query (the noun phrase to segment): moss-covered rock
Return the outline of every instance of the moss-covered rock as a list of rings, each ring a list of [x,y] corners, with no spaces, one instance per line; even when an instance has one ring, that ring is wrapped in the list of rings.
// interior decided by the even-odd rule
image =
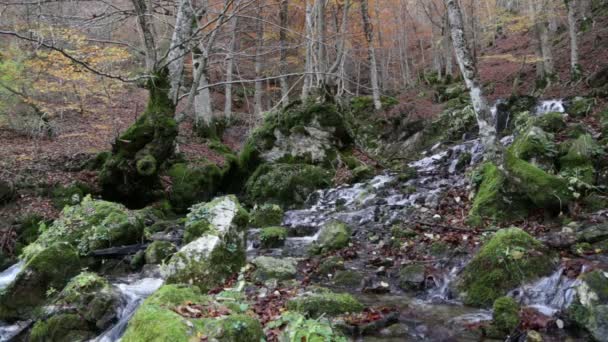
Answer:
[[[404,290],[420,290],[424,284],[425,279],[425,266],[422,264],[413,264],[403,267],[399,272],[399,286]]]
[[[304,164],[282,164],[264,164],[259,167],[247,182],[245,189],[248,196],[251,201],[257,203],[267,202],[287,206],[295,206],[303,204],[309,194],[318,189],[329,187],[332,181],[332,173],[320,167]]]
[[[201,334],[208,337],[211,341],[228,342],[258,342],[264,340],[264,334],[261,323],[250,316],[242,314],[235,314],[220,319],[210,320],[205,320],[203,323],[203,327],[201,330]]]
[[[193,206],[187,217],[186,226],[205,219],[209,224],[209,228],[203,235],[182,247],[170,260],[164,270],[167,277],[167,283],[182,283],[195,284],[205,291],[224,283],[225,279],[240,269],[245,263],[245,231],[248,220],[247,212],[241,207],[235,196],[231,195],[217,198],[207,203],[203,203]]]
[[[328,320],[324,318],[316,319],[308,319],[299,313],[287,311],[282,314],[279,318],[269,323],[267,327],[271,329],[283,329],[279,339],[282,341],[296,341],[319,342],[344,342],[349,341],[338,329],[334,328]]]
[[[256,205],[253,209],[250,214],[250,226],[261,228],[262,227],[277,226],[282,223],[283,214],[284,214],[282,209],[279,205],[273,204],[264,204],[260,205]]]
[[[582,242],[593,243],[608,239],[608,223],[604,222],[602,223],[592,224],[584,227],[576,233],[576,237],[577,241]]]
[[[108,326],[116,316],[116,310],[120,302],[120,296],[113,289],[107,280],[91,272],[84,272],[71,279],[71,280],[61,292],[55,304],[73,308],[82,320],[83,319],[88,322],[98,330],[102,330],[108,327]]]
[[[364,277],[360,272],[349,270],[338,270],[332,278],[332,283],[337,286],[351,288],[355,288],[361,285]]]
[[[553,159],[557,153],[557,149],[554,142],[554,138],[552,134],[547,133],[540,128],[535,126],[533,126],[518,136],[511,147],[514,156],[523,160],[527,161],[540,168],[547,171],[553,169]]]
[[[81,182],[76,182],[68,186],[61,185],[57,185],[51,192],[51,196],[54,206],[59,209],[62,209],[66,206],[73,205],[77,205],[87,194],[91,194],[92,190],[90,186]]]
[[[283,227],[266,227],[261,230],[260,237],[261,246],[264,248],[277,248],[283,246],[287,237],[287,229]]]
[[[490,328],[491,334],[498,338],[502,338],[508,335],[515,330],[519,323],[519,304],[513,299],[509,297],[499,297],[494,301],[493,308],[493,317],[492,324]]]
[[[581,283],[577,286],[575,299],[568,311],[569,316],[580,326],[588,330],[597,341],[604,341],[608,333],[608,276],[606,272],[598,271],[594,271],[581,276]]]
[[[270,279],[285,280],[295,278],[297,270],[296,268],[297,264],[296,260],[289,258],[278,258],[263,256],[258,256],[250,262],[255,265],[256,269],[253,274],[255,280],[260,281],[266,281]]]
[[[370,178],[374,176],[375,172],[373,168],[367,165],[362,165],[355,168],[351,171],[352,175],[352,182],[360,182],[366,179]]]
[[[38,321],[33,327],[29,337],[29,341],[36,342],[83,342],[95,337],[95,333],[91,331],[86,321],[76,314],[59,314],[61,315],[56,315],[45,321]]]
[[[520,285],[551,273],[556,263],[553,253],[541,243],[522,230],[517,228],[501,229],[485,244],[466,267],[460,277],[458,287],[463,293],[464,302],[469,305],[480,306],[490,306],[497,297],[505,295],[507,291]]]
[[[211,163],[200,166],[189,165],[184,163],[177,163],[170,168],[167,173],[171,180],[171,190],[169,195],[169,199],[176,211],[182,212],[187,210],[192,204],[211,199],[219,189],[222,175],[221,171],[217,165]]]
[[[345,223],[338,221],[331,221],[324,224],[319,231],[318,237],[311,249],[311,253],[318,254],[340,249],[348,246],[351,236],[351,232],[349,228]]]
[[[325,257],[322,261],[317,269],[316,273],[321,276],[326,276],[329,274],[334,274],[338,270],[345,270],[344,259],[340,256],[332,255],[334,256]]]
[[[575,97],[570,102],[565,111],[570,115],[574,117],[581,117],[585,116],[590,113],[594,106],[595,102],[593,98]]]
[[[591,135],[587,134],[583,134],[573,141],[567,144],[569,147],[566,155],[560,158],[560,173],[567,177],[573,177],[590,185],[594,183],[595,173],[593,158],[601,154],[604,151]]]
[[[335,293],[325,289],[318,289],[313,292],[308,292],[298,297],[289,300],[286,305],[289,310],[299,312],[312,318],[316,318],[322,315],[334,316],[346,313],[353,313],[360,312],[364,307],[360,302],[351,295],[346,293]]]
[[[56,243],[46,247],[40,247],[36,252],[32,251],[25,263],[23,268],[12,283],[0,293],[0,319],[6,320],[30,317],[33,311],[47,301],[47,292],[51,289],[55,291],[62,289],[70,279],[80,271],[81,263],[78,253],[75,248],[66,243]]]
[[[175,137],[177,136],[177,125],[174,119],[175,107],[168,95],[170,84],[166,68],[150,78],[146,85],[150,94],[145,112],[123,133],[114,141],[112,149],[112,156],[105,162],[99,175],[100,184],[105,198],[112,200],[123,201],[133,206],[142,206],[158,197],[157,193],[160,187],[158,172],[161,164],[173,154]]]
[[[536,207],[560,212],[573,198],[572,192],[569,188],[567,180],[548,173],[530,163],[518,158],[510,151],[510,150],[506,151],[505,166],[508,170],[509,182],[518,188],[517,190],[526,195],[529,199]]]
[[[166,241],[154,241],[146,248],[145,255],[145,262],[148,264],[160,264],[169,259],[177,250],[175,245],[170,242]]]
[[[143,233],[143,225],[135,213],[127,209],[123,205],[100,200],[94,200],[90,196],[86,196],[79,205],[64,208],[59,218],[48,227],[44,227],[35,243],[25,249],[26,256],[32,252],[59,242],[66,242],[78,249],[80,254],[85,255],[94,250],[98,249],[131,244],[139,242]]]
[[[535,120],[534,124],[546,132],[555,133],[561,131],[566,128],[566,125],[563,114],[558,112],[553,112],[544,114]]]

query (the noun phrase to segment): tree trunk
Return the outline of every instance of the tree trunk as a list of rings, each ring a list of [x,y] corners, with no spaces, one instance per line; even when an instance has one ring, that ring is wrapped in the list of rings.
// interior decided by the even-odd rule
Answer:
[[[156,70],[157,56],[157,51],[154,37],[156,36],[152,20],[152,14],[146,0],[132,0],[133,5],[134,5],[141,34],[145,49],[145,59],[146,69],[148,73],[152,73]]]
[[[232,117],[232,83],[233,79],[234,59],[234,55],[238,45],[238,39],[237,35],[238,27],[238,16],[234,15],[232,19],[231,32],[231,36],[228,51],[225,62],[226,66],[226,78],[225,91],[224,114],[227,120]],[[234,5],[235,8],[238,8],[239,2],[237,1]]]
[[[577,18],[578,4],[578,0],[564,0],[568,10],[568,23],[569,27],[570,47],[571,52],[570,56],[571,76],[573,80],[578,80],[581,76],[581,67],[579,63],[578,44],[578,22]]]
[[[254,65],[256,77],[254,93],[254,112],[257,117],[262,117],[263,107],[262,101],[263,95],[262,66],[262,58],[261,53],[263,49],[264,39],[264,27],[262,19],[261,13],[263,6],[263,2],[259,0],[258,6],[258,16],[256,24],[256,45],[254,61]]]
[[[289,87],[286,74],[288,69],[287,52],[287,47],[286,49],[287,41],[288,15],[288,11],[289,5],[288,0],[281,0],[280,6],[279,17],[279,40],[280,58],[279,71],[281,75],[280,79],[279,79],[281,91],[281,103],[282,107],[288,106],[289,101]]]
[[[171,84],[169,95],[170,99],[176,104],[183,75],[184,63],[185,56],[188,50],[187,47],[188,41],[191,37],[194,17],[192,6],[189,0],[180,0],[178,5],[176,21],[170,46],[168,56],[168,62],[169,76]]]
[[[372,26],[370,22],[368,7],[368,0],[361,0],[361,12],[364,29],[365,37],[367,42],[368,48],[368,59],[370,71],[370,78],[372,91],[372,95],[375,109],[380,110],[382,106],[380,98],[380,93],[378,83],[378,73],[375,52],[373,44],[373,33]]]
[[[313,60],[312,62],[314,45],[313,36],[313,22],[312,18],[313,10],[312,0],[307,0],[306,4],[305,25],[306,36],[305,38],[306,42],[305,63],[304,77],[303,80],[302,93],[301,97],[303,101],[307,99],[310,94],[310,88],[312,84],[313,74]]]
[[[537,54],[540,59],[537,65],[537,72],[538,78],[544,82],[550,80],[554,72],[552,51],[551,49],[550,34],[546,14],[543,12],[545,7],[541,1],[533,0],[529,0],[530,14],[534,27],[538,41],[537,50]]]
[[[461,72],[466,84],[469,89],[472,103],[475,111],[478,125],[481,142],[485,149],[485,155],[486,159],[492,159],[496,157],[498,147],[496,140],[497,133],[495,123],[486,99],[484,95],[482,86],[480,82],[475,60],[473,59],[464,31],[464,27],[460,8],[456,0],[445,0],[451,28],[452,40]]]

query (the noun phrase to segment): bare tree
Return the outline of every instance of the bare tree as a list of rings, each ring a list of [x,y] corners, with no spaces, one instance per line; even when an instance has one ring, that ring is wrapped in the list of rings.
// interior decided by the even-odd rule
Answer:
[[[568,23],[569,27],[570,47],[570,62],[571,76],[573,80],[579,80],[582,72],[579,62],[578,39],[578,16],[579,4],[577,0],[564,0],[568,11]]]
[[[288,0],[280,0],[279,19],[279,46],[280,52],[279,71],[282,76],[279,79],[281,91],[281,103],[284,108],[289,102],[289,86],[288,81],[286,76],[284,76],[287,72],[288,65],[287,56],[287,38],[288,18],[289,4]]]
[[[464,26],[460,6],[456,0],[445,0],[446,7],[448,12],[453,44],[461,72],[470,93],[471,99],[476,115],[480,138],[486,152],[486,158],[494,158],[497,152],[496,135],[497,137],[496,126],[482,88],[479,78],[476,62],[471,53],[464,31]]]
[[[264,45],[264,22],[262,18],[263,0],[258,0],[258,17],[256,21],[256,26],[255,30],[256,34],[256,45],[254,59],[254,65],[256,77],[256,81],[254,87],[254,113],[256,117],[261,117],[263,110],[263,87],[262,62],[263,58],[262,53]]]
[[[229,120],[232,116],[232,85],[234,70],[234,63],[235,53],[239,44],[238,28],[239,22],[239,18],[236,14],[236,10],[239,6],[239,0],[237,0],[234,5],[235,9],[233,12],[233,18],[230,20],[232,21],[230,29],[231,33],[231,36],[225,62],[226,66],[226,80],[225,89],[224,112],[225,117]]]
[[[378,74],[375,51],[373,44],[373,31],[369,15],[368,4],[368,0],[361,0],[361,6],[360,6],[363,25],[365,36],[367,42],[368,48],[368,58],[370,73],[370,77],[374,107],[376,110],[380,110],[382,107],[380,96],[380,92],[378,82]]]

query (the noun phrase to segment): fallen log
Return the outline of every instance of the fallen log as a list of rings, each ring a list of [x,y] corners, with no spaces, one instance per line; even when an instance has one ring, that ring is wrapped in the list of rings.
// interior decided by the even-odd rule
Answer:
[[[99,257],[121,257],[134,254],[141,250],[142,250],[148,247],[149,243],[140,243],[138,244],[128,245],[95,250],[90,252],[88,256]]]

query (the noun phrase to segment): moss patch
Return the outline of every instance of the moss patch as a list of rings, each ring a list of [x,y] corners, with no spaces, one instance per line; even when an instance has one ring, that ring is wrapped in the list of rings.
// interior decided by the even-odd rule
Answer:
[[[193,166],[183,163],[174,164],[168,171],[168,175],[171,179],[172,185],[169,198],[175,210],[182,212],[186,211],[191,205],[202,201],[206,201],[212,198],[219,188],[221,180],[222,174],[217,165],[213,164],[209,164],[201,166]]]
[[[260,238],[261,244],[263,248],[277,248],[282,246],[287,238],[287,229],[283,227],[269,227],[261,229]]]
[[[289,300],[286,306],[290,310],[302,313],[310,317],[315,318],[325,314],[325,315],[334,316],[346,313],[353,313],[360,312],[364,307],[360,302],[351,295],[346,293],[335,293],[325,289],[319,289],[315,292],[307,293],[299,297]]]
[[[465,304],[477,306],[490,306],[494,300],[503,295],[508,291],[524,283],[529,282],[552,272],[555,265],[554,254],[541,243],[522,230],[517,228],[501,229],[485,244],[465,268],[460,278],[458,287],[464,294]]]
[[[94,332],[90,330],[86,322],[79,315],[73,314],[61,314],[51,317],[50,319],[43,321],[38,321],[33,327],[29,337],[29,341],[36,342],[46,342],[50,341],[57,342],[76,342],[87,341],[96,336]]]
[[[273,204],[264,204],[255,206],[250,215],[250,226],[261,228],[262,227],[277,226],[281,224],[283,216],[283,211],[279,205]]]

